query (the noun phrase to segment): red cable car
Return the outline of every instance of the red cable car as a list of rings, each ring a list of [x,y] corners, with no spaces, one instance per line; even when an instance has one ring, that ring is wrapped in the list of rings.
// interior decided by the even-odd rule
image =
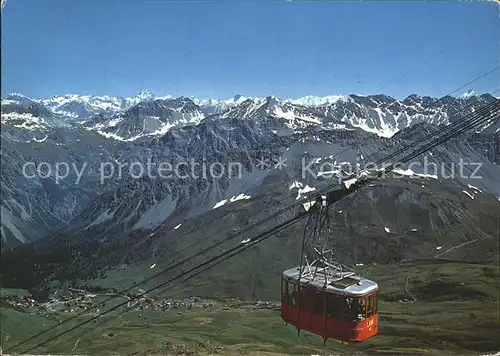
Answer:
[[[335,194],[341,197],[342,191],[333,192],[328,196],[330,203],[324,195],[313,203],[303,205],[309,213],[309,220],[304,231],[302,246],[300,266],[282,272],[281,289],[281,317],[288,324],[295,325],[300,336],[300,331],[304,330],[321,336],[326,344],[326,339],[334,339],[344,342],[361,342],[376,335],[379,329],[379,320],[377,304],[377,297],[378,287],[377,283],[358,275],[351,269],[339,262],[333,248],[327,247],[333,240],[321,232],[328,223],[329,218],[328,211],[329,205],[339,199]],[[315,221],[314,227],[308,229],[309,223]]]
[[[360,342],[377,335],[379,327],[379,320],[377,308],[377,293],[378,287],[377,283],[365,278],[356,276],[351,272],[342,272],[340,277],[332,281],[325,287],[323,283],[325,276],[324,271],[318,270],[313,279],[299,280],[300,266],[283,272],[281,285],[282,293],[281,317],[286,323],[296,326],[299,333],[303,330],[319,335],[323,338],[324,342],[328,339],[334,339],[345,342]]]

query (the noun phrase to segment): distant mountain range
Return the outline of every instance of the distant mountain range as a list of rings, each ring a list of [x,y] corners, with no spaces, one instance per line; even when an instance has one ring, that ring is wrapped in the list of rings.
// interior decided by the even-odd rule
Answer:
[[[1,186],[2,244],[12,245],[37,240],[62,229],[78,236],[110,234],[119,234],[125,231],[155,228],[172,216],[182,214],[186,218],[203,215],[222,202],[237,197],[254,197],[268,179],[296,175],[303,157],[326,160],[341,152],[334,162],[351,162],[370,155],[382,157],[401,145],[410,143],[440,125],[447,125],[497,99],[488,94],[478,95],[470,91],[459,97],[435,98],[413,94],[400,101],[384,94],[365,96],[354,95],[319,97],[310,96],[295,100],[282,100],[274,96],[263,98],[246,98],[240,95],[225,101],[188,98],[156,97],[149,90],[129,98],[83,95],[63,95],[33,100],[20,94],[11,94],[1,99],[1,137],[2,149]],[[461,179],[462,184],[476,186],[485,193],[500,197],[500,172],[499,123],[495,122],[433,151],[432,161],[448,166],[463,158],[482,163],[481,172],[485,178],[480,181]],[[114,176],[100,183],[102,162],[169,162],[173,164],[194,159],[201,161],[208,158],[209,162],[226,164],[236,160],[245,166],[242,179],[197,180],[189,178],[161,179],[121,177]],[[23,172],[23,163],[38,164],[45,161],[54,167],[56,163],[65,162],[73,168],[61,182],[53,174],[47,178],[27,178]],[[276,158],[287,157],[287,168],[282,171],[260,169],[258,160],[265,155]],[[297,185],[317,187],[321,181],[299,181]]]
[[[323,97],[309,96],[294,100],[281,100],[273,95],[263,98],[246,98],[240,95],[226,101],[189,98],[155,97],[151,91],[143,91],[136,96],[128,98],[71,94],[38,99],[31,99],[20,94],[11,94],[2,99],[2,123],[16,121],[15,127],[30,127],[37,130],[42,130],[51,127],[65,127],[79,125],[108,137],[118,140],[132,141],[146,137],[159,137],[172,128],[198,124],[204,119],[232,118],[262,120],[272,117],[281,129],[286,131],[306,127],[354,127],[386,137],[390,137],[400,130],[417,123],[424,122],[437,125],[450,123],[464,110],[473,110],[481,105],[497,99],[487,94],[477,95],[470,89],[458,98],[446,97],[440,100],[426,96],[411,95],[405,99],[400,101],[385,95],[360,96],[356,95],[335,95]]]

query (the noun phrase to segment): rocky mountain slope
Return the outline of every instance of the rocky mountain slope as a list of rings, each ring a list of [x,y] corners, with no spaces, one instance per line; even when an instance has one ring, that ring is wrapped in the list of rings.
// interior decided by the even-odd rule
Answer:
[[[253,198],[264,182],[286,174],[289,178],[285,185],[297,183],[305,191],[317,186],[322,177],[307,171],[303,180],[295,177],[313,160],[319,169],[337,172],[332,179],[339,176],[338,165],[355,167],[356,161],[372,161],[416,140],[424,134],[458,119],[462,113],[471,112],[496,99],[488,95],[438,99],[413,95],[401,101],[382,95],[364,97],[353,95],[322,100],[281,100],[275,97],[255,99],[238,96],[228,101],[204,101],[191,98],[155,98],[149,91],[132,98],[67,95],[34,100],[15,93],[2,99],[2,147],[1,184],[2,244],[12,245],[37,240],[61,230],[76,236],[94,235],[96,239],[133,230],[144,230],[156,228],[172,215],[187,219],[209,212],[226,201]],[[465,175],[457,178],[458,182],[481,190],[484,195],[500,196],[500,189],[496,183],[500,180],[498,130],[494,124],[433,150],[428,156],[419,158],[411,168],[402,167],[405,172],[426,173],[425,164],[435,163],[440,167],[458,167],[464,159],[475,164],[467,166]],[[171,167],[169,177],[160,177],[160,167]],[[443,172],[439,171],[430,174],[441,176]],[[280,160],[285,164],[275,167]]]

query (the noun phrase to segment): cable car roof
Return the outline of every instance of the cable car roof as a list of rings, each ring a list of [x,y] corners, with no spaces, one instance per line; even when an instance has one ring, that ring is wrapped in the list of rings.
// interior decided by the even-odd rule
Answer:
[[[377,283],[366,278],[355,275],[351,273],[345,272],[341,275],[338,272],[338,279],[332,282],[325,288],[323,288],[325,280],[324,270],[321,269],[316,272],[314,279],[311,280],[311,277],[303,274],[301,278],[300,285],[308,286],[320,290],[325,290],[332,293],[352,296],[354,297],[367,295],[379,289]],[[296,284],[298,284],[300,267],[295,267],[285,271],[282,274],[283,279],[287,280]]]

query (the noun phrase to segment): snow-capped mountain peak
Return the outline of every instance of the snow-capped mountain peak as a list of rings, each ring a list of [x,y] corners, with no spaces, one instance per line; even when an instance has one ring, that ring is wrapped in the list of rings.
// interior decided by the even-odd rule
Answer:
[[[232,98],[225,101],[223,101],[227,104],[232,104],[236,105],[241,103],[245,101],[247,98],[240,94],[237,94]]]
[[[225,106],[225,107],[238,105],[248,100],[261,100],[258,98],[253,98],[244,96],[240,94],[238,94],[230,98],[225,100],[213,99],[205,99],[191,98],[196,104],[204,107],[217,106]]]
[[[8,94],[7,94],[5,98],[6,99],[17,100],[28,99],[32,100],[31,99],[24,95],[19,93],[13,92]]]
[[[138,94],[132,97],[125,99],[126,105],[124,106],[128,107],[132,106],[144,101],[150,101],[155,99],[155,97],[152,91],[148,89],[144,90],[143,90]]]
[[[1,101],[2,105],[15,104],[24,105],[28,105],[32,103],[33,101],[34,100],[22,94],[18,93],[10,93],[4,97]]]
[[[151,100],[155,98],[154,94],[153,93],[150,89],[145,89],[147,90],[142,90],[139,94],[134,97],[142,101]]]
[[[472,89],[468,89],[467,91],[460,96],[460,98],[465,99],[475,96],[477,96],[474,90]]]
[[[317,106],[331,104],[335,103],[340,100],[344,99],[344,100],[348,98],[348,96],[342,95],[330,95],[321,97],[317,96],[309,95],[296,99],[287,99],[286,101],[296,105],[309,106]]]

